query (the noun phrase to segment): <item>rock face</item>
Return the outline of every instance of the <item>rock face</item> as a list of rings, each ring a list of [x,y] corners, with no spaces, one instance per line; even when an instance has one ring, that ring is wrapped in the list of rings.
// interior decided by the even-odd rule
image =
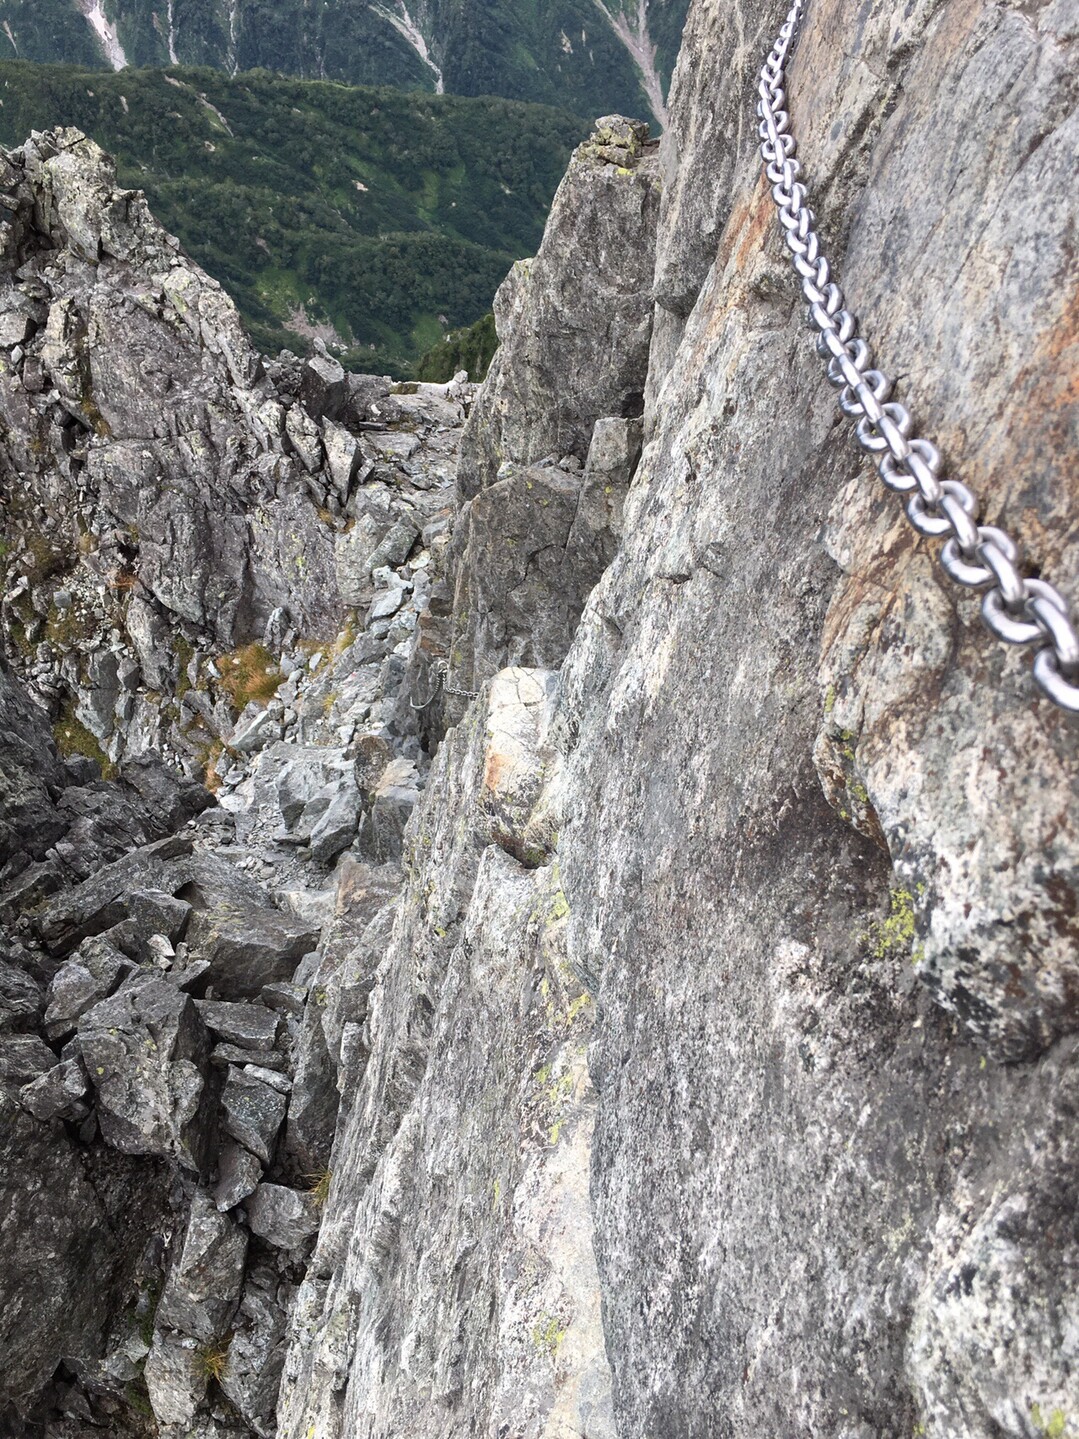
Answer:
[[[577,618],[552,551],[564,542],[567,474],[535,468],[564,407],[620,369],[606,310],[567,339],[562,297],[587,284],[593,255],[571,241],[587,206],[568,180],[548,227],[541,293],[521,269],[499,301],[504,352],[474,410],[458,479],[462,504],[451,560],[455,669],[463,694],[406,842],[409,882],[345,1069],[352,1098],[339,1124],[326,1220],[295,1311],[280,1407],[281,1434],[410,1433],[563,1433],[514,1342],[550,1333],[555,1395],[601,1393],[600,1420],[572,1408],[567,1432],[663,1436],[1063,1436],[1079,1422],[1074,1323],[1079,1241],[1074,1224],[1076,773],[1069,721],[1035,696],[1026,665],[996,645],[859,463],[810,349],[760,169],[746,97],[778,19],[701,0],[692,7],[675,88],[654,259],[656,301],[640,458],[619,514],[620,547]],[[1029,17],[988,7],[869,11],[856,33],[829,5],[811,11],[791,75],[792,110],[840,273],[878,353],[975,490],[1067,593],[1078,593],[1075,485],[1059,440],[1075,423],[1075,266],[1066,183],[1076,95],[1075,34],[1060,6]],[[589,1257],[557,1291],[569,1242],[550,1214],[524,1272],[528,1203],[574,1138],[590,1147],[591,1191],[570,1229],[595,1254],[609,1370],[587,1364]],[[584,1113],[530,1150],[527,1094],[573,1071],[544,1005],[565,1013],[556,977],[595,1003]],[[597,454],[606,403],[572,419],[571,455]],[[533,564],[495,559],[497,539],[529,534]],[[596,340],[595,367],[581,386],[562,346],[585,355]],[[500,1005],[508,972],[518,995],[509,1031]],[[552,915],[561,961],[542,968]]]
[[[43,719],[0,671],[0,724],[27,734],[3,761],[1,901],[13,938],[0,973],[0,1074],[13,1107],[4,1243],[16,1252],[47,1179],[56,1252],[38,1321],[5,1326],[7,1394],[25,1422],[139,1428],[128,1385],[145,1394],[165,1439],[522,1437],[1063,1439],[1079,1429],[1076,934],[1079,877],[1074,732],[1034,691],[1025,662],[998,647],[858,461],[807,341],[746,104],[777,17],[700,0],[692,8],[661,157],[632,123],[609,118],[570,167],[538,261],[512,278],[499,303],[503,350],[458,447],[464,395],[390,385],[287,359],[227,387],[281,405],[292,474],[347,476],[332,547],[343,629],[304,648],[285,592],[264,623],[260,690],[236,704],[236,655],[194,665],[195,704],[229,739],[211,765],[221,804],[195,816],[181,781],[124,767],[116,784],[51,748]],[[1078,69],[1070,14],[947,4],[850,16],[815,0],[790,71],[791,110],[837,269],[880,359],[985,504],[1068,594],[1079,594],[1075,480],[1063,439],[1076,426],[1076,272],[1070,182]],[[126,643],[93,646],[70,685],[81,711],[128,672]],[[62,375],[59,321],[31,316],[24,337]],[[64,277],[115,212],[64,229]],[[95,1176],[87,1246],[75,1246],[76,1182]],[[108,1295],[104,1314],[57,1298],[88,1279]],[[152,1152],[138,1156],[116,1114],[153,1128]]]

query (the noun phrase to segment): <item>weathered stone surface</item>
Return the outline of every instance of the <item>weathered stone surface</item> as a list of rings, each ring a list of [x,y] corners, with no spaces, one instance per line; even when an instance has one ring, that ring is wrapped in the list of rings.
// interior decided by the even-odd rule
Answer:
[[[506,848],[524,850],[546,803],[542,779],[546,730],[555,701],[552,675],[516,671],[506,676],[497,713],[474,714],[446,738],[406,841],[410,878],[399,905],[392,941],[374,943],[376,970],[361,1041],[342,1039],[344,1100],[332,1162],[333,1180],[318,1247],[294,1309],[277,1419],[281,1435],[419,1432],[447,1436],[497,1432],[614,1436],[587,1192],[588,1152],[595,1102],[584,1059],[592,1022],[591,1006],[565,965],[566,904],[552,865],[527,868],[490,840],[479,800],[486,782],[506,796],[501,812]],[[492,731],[506,736],[504,761],[494,762]]]
[[[0,1409],[18,1434],[24,1426],[5,1406],[29,1407],[53,1375],[62,1359],[70,1363],[99,1355],[108,1319],[128,1302],[132,1273],[166,1201],[167,1184],[157,1166],[145,1160],[130,1160],[105,1149],[89,1150],[69,1138],[61,1126],[45,1125],[6,1100],[0,1135],[0,1352],[5,1356],[0,1384]]]
[[[193,847],[190,837],[176,835],[132,851],[114,863],[100,870],[89,880],[51,902],[35,921],[35,928],[55,955],[65,956],[84,940],[101,934],[130,917],[129,897],[140,890],[165,888],[169,882],[171,860],[189,855]]]
[[[265,1165],[271,1164],[277,1134],[284,1119],[287,1100],[277,1089],[239,1069],[230,1068],[221,1097],[222,1121],[225,1131],[236,1139]]]
[[[261,887],[226,864],[203,855],[191,868],[191,878],[182,893],[195,906],[186,937],[193,953],[208,961],[215,993],[226,999],[256,998],[265,983],[290,981],[300,959],[315,946],[318,932],[273,906]]]
[[[244,1050],[269,1051],[273,1049],[279,1025],[278,1015],[261,1005],[204,1000],[195,1002],[203,1021],[212,1033]]]
[[[220,1381],[222,1390],[258,1435],[268,1439],[274,1434],[276,1403],[284,1354],[285,1308],[291,1297],[290,1287],[280,1284],[274,1271],[266,1265],[252,1270],[247,1280],[228,1353],[227,1364]]]
[[[323,813],[312,828],[309,842],[312,859],[321,864],[330,864],[355,838],[361,815],[361,802],[359,793],[346,780],[346,785],[336,791]]]
[[[156,1313],[156,1321],[210,1346],[224,1335],[239,1303],[247,1248],[247,1233],[218,1210],[209,1194],[199,1189],[192,1200],[182,1246],[171,1267]]]
[[[549,456],[574,455],[584,463],[596,420],[605,416],[632,417],[642,413],[652,319],[651,284],[659,193],[657,147],[638,143],[624,163],[611,163],[592,142],[578,148],[555,199],[544,240],[536,259],[518,262],[495,299],[495,313],[501,345],[466,428],[458,477],[459,493],[466,499],[494,482],[503,461],[527,465]],[[568,254],[577,255],[577,264],[564,263]]]
[[[0,1032],[10,1029],[21,1029],[34,1026],[34,1022],[40,1015],[44,1005],[44,996],[41,986],[19,966],[4,959],[0,959]]]
[[[484,1332],[483,1270],[505,1284],[500,1313],[517,1316],[511,1237],[483,1221],[491,1147],[514,1154],[498,1126],[516,1103],[500,1070],[526,1041],[530,928],[557,914],[567,973],[584,977],[598,1003],[588,1062],[598,1091],[590,1205],[613,1380],[609,1430],[664,1439],[756,1439],[760,1435],[1028,1439],[1075,1422],[1075,1184],[1075,765],[1068,723],[1034,696],[1026,664],[991,641],[847,445],[802,326],[803,299],[786,265],[746,100],[778,16],[697,0],[674,88],[656,283],[658,302],[640,465],[624,464],[620,550],[611,559],[617,509],[593,553],[609,567],[589,597],[542,725],[460,701],[410,836],[410,879],[363,1025],[342,1045],[359,1080],[338,1127],[331,1198],[313,1267],[297,1301],[280,1409],[283,1433],[484,1428],[514,1375],[512,1332]],[[1059,3],[1031,15],[982,6],[869,7],[857,23],[828,3],[808,15],[790,79],[791,109],[835,262],[882,365],[904,380],[926,430],[1067,594],[1079,593],[1075,482],[1065,460],[1075,422],[1075,262],[1069,180],[1076,97],[1075,28]],[[559,199],[543,249],[556,278],[516,332],[531,282],[520,270],[499,301],[506,344],[474,416],[460,490],[474,507],[534,454],[513,452],[560,411],[536,392],[556,354],[561,296],[591,274]],[[459,662],[478,688],[520,650],[521,618],[548,593],[542,573],[503,585],[491,545],[468,547],[456,540],[457,635],[482,622],[484,667]],[[486,750],[517,758],[521,784],[484,786]],[[484,788],[491,824],[479,868],[465,838]],[[500,1030],[502,965],[517,977],[512,1039]],[[539,909],[535,885],[558,874],[557,900]],[[488,1137],[470,1144],[461,1126],[482,1110]],[[457,1064],[469,1094],[450,1120]],[[462,1285],[478,1302],[454,1330]],[[515,1391],[514,1432],[534,1415]],[[577,394],[575,366],[562,364],[564,395]],[[482,994],[483,1038],[468,1042]]]
[[[84,1102],[89,1086],[85,1070],[80,1060],[72,1059],[63,1061],[47,1070],[20,1090],[20,1102],[35,1118],[47,1122],[54,1119],[81,1120],[88,1114],[88,1107]]]
[[[215,1203],[219,1211],[229,1210],[254,1191],[261,1177],[262,1169],[260,1162],[254,1155],[237,1143],[225,1142],[218,1152],[218,1178],[213,1193]]]
[[[0,1085],[20,1088],[58,1064],[57,1054],[35,1034],[0,1035]]]
[[[451,674],[454,687],[476,690],[507,663],[544,667],[556,667],[565,656],[586,597],[602,570],[591,563],[582,571],[568,545],[581,497],[581,476],[552,466],[523,468],[506,464],[494,480],[469,503],[459,519],[455,537],[457,582],[455,587]]]
[[[318,1204],[312,1194],[270,1183],[261,1183],[245,1204],[249,1225],[252,1232],[275,1247],[286,1250],[294,1249],[318,1231],[320,1217]]]
[[[203,1357],[196,1342],[190,1338],[157,1331],[144,1370],[144,1379],[154,1415],[161,1424],[190,1427],[206,1392],[209,1378]]]
[[[92,1084],[101,1132],[108,1143],[127,1154],[154,1154],[175,1158],[192,1169],[201,1169],[206,1162],[211,1114],[207,1087],[209,1040],[192,999],[165,980],[151,975],[137,975],[112,997],[95,1005],[79,1020],[78,1043]]]
[[[98,1001],[108,997],[134,968],[134,963],[104,936],[96,936],[83,941],[72,957],[54,975],[47,992],[47,1006],[44,1017],[46,1035],[52,1040],[62,1039],[74,1032],[79,1018]]]

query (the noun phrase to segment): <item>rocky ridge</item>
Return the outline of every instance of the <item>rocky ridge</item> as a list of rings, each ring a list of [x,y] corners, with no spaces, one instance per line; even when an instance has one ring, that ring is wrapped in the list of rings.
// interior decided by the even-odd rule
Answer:
[[[5,161],[3,430],[4,624],[12,661],[0,670],[0,909],[4,917],[0,1051],[4,1090],[4,1414],[14,1433],[143,1432],[150,1415],[163,1435],[272,1433],[286,1316],[326,1199],[342,1034],[358,1030],[364,990],[334,984],[365,926],[398,889],[403,832],[429,765],[418,734],[442,687],[438,559],[448,543],[457,448],[472,386],[394,386],[379,377],[346,375],[328,355],[263,362],[250,347],[228,298],[152,220],[140,195],[118,190],[108,157],[75,131],[35,137]],[[415,703],[405,680],[422,672],[429,691]]]
[[[333,516],[333,602],[359,611],[312,668],[295,640],[273,649],[275,689],[230,716],[218,805],[188,816],[198,791],[117,746],[118,784],[58,756],[17,690],[0,710],[31,738],[6,778],[14,858],[0,876],[23,910],[10,980],[11,1098],[33,1161],[90,1172],[104,1214],[82,1261],[144,1325],[103,1334],[77,1309],[59,1347],[29,1327],[18,1400],[57,1439],[97,1420],[138,1433],[142,1390],[167,1434],[314,1436],[584,1436],[1059,1439],[1078,1431],[1076,1148],[1074,733],[1032,690],[1026,667],[993,643],[857,460],[807,342],[744,107],[777,17],[695,0],[673,91],[670,136],[658,153],[641,125],[610,116],[573,159],[536,261],[516,268],[497,302],[502,351],[464,426],[419,437],[442,451],[436,524],[393,563],[377,551],[402,522],[367,476]],[[875,344],[988,506],[1068,593],[1077,593],[1074,492],[1061,439],[1074,425],[1075,267],[1067,184],[1076,101],[1075,30],[1061,4],[1027,12],[948,2],[903,17],[879,8],[838,48],[839,9],[814,11],[791,71],[792,106],[838,265]],[[287,359],[244,382],[327,434],[310,373]],[[71,803],[83,820],[109,805],[119,817],[84,875],[60,849]],[[153,771],[172,833],[138,830],[131,775]],[[123,1207],[136,1273],[109,1243],[110,1201]],[[218,705],[217,680],[200,661],[196,691]],[[256,642],[241,604],[228,643]],[[366,590],[349,600],[352,545]],[[257,544],[248,571],[276,573]]]

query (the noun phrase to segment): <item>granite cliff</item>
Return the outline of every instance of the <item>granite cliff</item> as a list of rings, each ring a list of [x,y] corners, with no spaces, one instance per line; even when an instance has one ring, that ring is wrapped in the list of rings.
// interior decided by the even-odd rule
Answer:
[[[609,116],[572,158],[536,259],[515,266],[495,307],[501,348],[485,386],[401,387],[249,348],[227,298],[190,265],[79,135],[36,137],[6,161],[3,426],[9,664],[0,672],[3,1133],[4,1395],[11,1432],[319,1439],[551,1438],[1032,1439],[1079,1435],[1076,996],[1079,883],[1075,723],[1037,696],[1024,658],[997,645],[860,460],[814,356],[759,166],[751,95],[780,14],[699,0],[691,6],[662,145],[639,123]],[[859,12],[812,0],[791,72],[791,105],[831,253],[883,364],[986,507],[1065,593],[1077,595],[1075,153],[1079,28],[1066,0],[1031,9],[965,0]]]

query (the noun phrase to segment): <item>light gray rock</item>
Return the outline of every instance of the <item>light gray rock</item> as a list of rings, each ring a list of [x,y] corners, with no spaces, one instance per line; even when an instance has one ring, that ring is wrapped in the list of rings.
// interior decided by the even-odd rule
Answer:
[[[257,1435],[270,1439],[274,1432],[276,1401],[283,1362],[286,1312],[278,1291],[287,1304],[290,1297],[289,1286],[281,1286],[274,1271],[266,1265],[252,1270],[248,1276],[228,1353],[227,1365],[221,1380],[221,1388]]]
[[[554,202],[543,244],[535,259],[518,262],[496,297],[495,311],[500,347],[466,425],[458,477],[459,494],[467,499],[495,481],[502,462],[529,465],[552,454],[586,458],[596,420],[606,416],[629,418],[642,415],[652,321],[651,286],[660,189],[656,146],[647,140],[647,126],[637,126],[616,161],[603,151],[612,129],[607,125],[576,151]],[[580,257],[577,264],[564,263],[569,253]]]
[[[209,1379],[203,1357],[196,1342],[192,1339],[159,1331],[155,1333],[153,1343],[145,1364],[143,1376],[155,1418],[164,1426],[176,1425],[190,1430],[207,1389]]]
[[[215,994],[225,999],[256,998],[265,984],[290,980],[301,957],[315,947],[318,931],[273,906],[262,888],[227,865],[202,856],[191,871],[192,877],[184,891],[195,908],[185,938],[193,955],[208,961]]]
[[[567,913],[557,874],[549,864],[526,868],[507,851],[530,849],[556,763],[546,739],[556,693],[553,675],[515,670],[506,676],[503,703],[456,726],[442,745],[407,840],[408,877],[391,939],[372,920],[368,1005],[361,1024],[343,1024],[342,1112],[332,1159],[333,1181],[316,1251],[292,1314],[278,1413],[279,1432],[288,1439],[315,1432],[396,1434],[408,1429],[448,1436],[482,1432],[615,1435],[588,1200],[588,1156],[595,1101],[584,1062],[594,1014],[566,967]],[[501,846],[490,843],[487,816],[497,813],[516,829]],[[426,1356],[421,1370],[399,1362],[404,1334],[409,1354]]]
[[[283,729],[280,716],[257,702],[252,702],[241,715],[229,742],[230,746],[242,754],[254,754],[282,737]]]
[[[214,1046],[210,1056],[212,1064],[222,1066],[230,1064],[243,1066],[256,1058],[261,1066],[278,1071],[282,1071],[288,1068],[288,1058],[283,1054],[275,1052],[254,1051],[239,1044],[221,1043]]]
[[[287,1100],[277,1089],[233,1066],[229,1071],[221,1097],[222,1122],[225,1131],[252,1153],[266,1167],[272,1162],[277,1135],[285,1116]]]
[[[224,1335],[238,1306],[243,1281],[247,1244],[247,1233],[220,1211],[208,1193],[199,1189],[192,1199],[182,1245],[171,1266],[155,1316],[157,1325],[165,1325],[206,1345],[212,1345]]]
[[[261,997],[264,1004],[282,1014],[302,1015],[306,1001],[307,992],[304,987],[296,984],[277,983],[264,986]]]
[[[275,1247],[285,1250],[295,1249],[317,1232],[319,1225],[319,1207],[312,1194],[270,1183],[261,1183],[245,1204],[251,1231]]]
[[[200,1171],[206,1163],[211,1119],[207,1082],[209,1039],[192,1000],[163,978],[137,974],[114,995],[89,1009],[79,1020],[78,1043],[91,1082],[101,1133],[109,1144],[127,1154],[152,1154],[174,1158],[189,1168]]]
[[[361,815],[361,797],[349,779],[334,794],[324,812],[311,829],[309,843],[312,859],[321,864],[329,864],[345,849],[351,844],[356,835]]]

